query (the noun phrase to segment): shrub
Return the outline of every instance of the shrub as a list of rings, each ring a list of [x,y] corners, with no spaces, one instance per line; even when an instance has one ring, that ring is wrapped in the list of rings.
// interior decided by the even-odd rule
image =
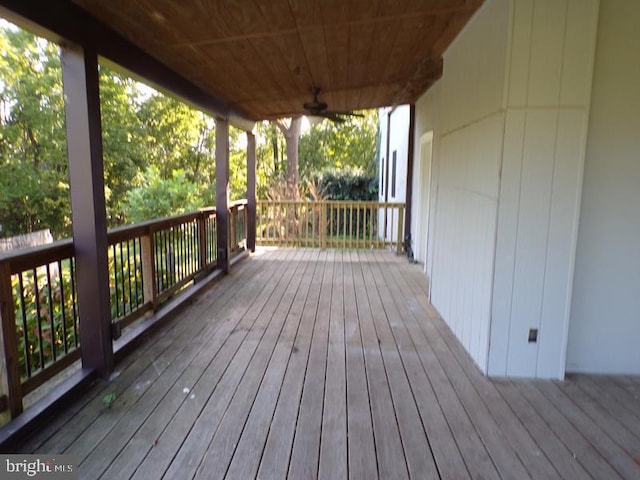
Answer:
[[[332,169],[324,171],[313,176],[312,181],[325,196],[332,200],[374,201],[378,199],[378,190],[377,175],[369,175],[359,168],[346,168],[341,170]]]

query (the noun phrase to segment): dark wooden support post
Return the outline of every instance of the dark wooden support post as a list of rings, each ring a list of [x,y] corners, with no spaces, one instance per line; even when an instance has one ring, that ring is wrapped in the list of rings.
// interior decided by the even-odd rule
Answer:
[[[21,381],[19,369],[19,363],[18,344],[16,331],[14,303],[10,266],[8,262],[0,262],[0,320],[2,324],[0,331],[0,347],[4,353],[0,357],[0,399],[8,408],[9,416],[0,410],[0,425],[6,423],[11,419],[23,412]]]
[[[405,218],[405,228],[404,232],[405,242],[405,251],[410,258],[413,259],[413,247],[409,242],[413,241],[411,232],[412,210],[412,203],[413,171],[415,147],[415,104],[410,104],[410,110],[408,140],[406,189],[406,197],[405,201],[406,205]]]
[[[247,191],[246,195],[247,199],[246,223],[247,227],[246,237],[248,250],[255,253],[256,241],[256,219],[257,205],[256,182],[256,142],[255,137],[251,132],[247,132]]]
[[[97,54],[94,50],[66,45],[62,50],[62,63],[66,118],[73,236],[77,267],[76,271],[83,368],[94,369],[103,377],[107,377],[113,369],[113,352],[111,330],[109,280],[108,279],[107,232],[104,190],[104,182]]]
[[[217,245],[217,258],[218,266],[225,272],[229,271],[230,250],[229,227],[229,199],[228,195],[229,177],[229,124],[227,120],[217,119],[216,122],[216,201]]]

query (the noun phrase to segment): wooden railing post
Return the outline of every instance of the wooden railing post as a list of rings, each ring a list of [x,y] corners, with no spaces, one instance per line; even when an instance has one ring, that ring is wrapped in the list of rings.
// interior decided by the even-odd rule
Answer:
[[[0,396],[6,396],[9,417],[4,412],[0,417],[3,424],[20,414],[23,410],[22,401],[22,392],[19,365],[18,344],[15,323],[15,315],[10,266],[9,262],[0,262],[0,319],[2,323],[1,333],[3,353],[0,357]]]
[[[217,264],[225,273],[229,272],[230,260],[230,234],[229,222],[230,218],[228,206],[229,202],[228,188],[229,186],[229,121],[222,119],[216,119],[216,126],[216,198],[217,232]]]
[[[400,204],[398,207],[397,230],[397,241],[396,250],[398,255],[402,254],[403,248],[403,240],[402,236],[403,232],[403,223],[404,205]]]
[[[320,202],[319,206],[320,212],[320,249],[327,249],[327,208],[328,202]]]
[[[235,206],[231,206],[229,209],[229,234],[230,244],[229,244],[231,252],[235,251],[237,246],[236,241],[236,220],[237,210]]]
[[[157,306],[157,287],[156,283],[154,245],[153,238],[153,234],[151,231],[146,235],[140,237],[141,249],[142,277],[144,302],[151,304],[153,309],[155,310]]]
[[[206,222],[207,214],[201,211],[197,219],[198,243],[197,242],[198,250],[198,255],[199,269],[202,270],[206,267],[207,238],[206,231]]]

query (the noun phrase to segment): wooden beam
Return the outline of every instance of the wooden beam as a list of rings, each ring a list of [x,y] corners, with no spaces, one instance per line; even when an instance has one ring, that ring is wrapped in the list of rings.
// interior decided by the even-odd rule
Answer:
[[[113,369],[113,352],[111,330],[110,295],[108,273],[108,246],[104,186],[104,178],[99,89],[98,59],[96,50],[66,45],[61,54],[65,105],[73,236],[75,251],[80,330],[83,367],[96,370],[100,376],[106,379]]]
[[[256,141],[255,136],[252,132],[247,132],[247,190],[246,194],[247,200],[247,230],[246,234],[247,242],[247,249],[255,253],[256,241],[256,202],[257,198],[256,187]]]
[[[69,0],[0,0],[0,14],[18,25],[59,44],[69,42],[95,49],[98,55],[108,60],[109,66],[125,70],[130,76],[151,84],[158,89],[175,96],[192,105],[214,116],[233,120],[233,124],[245,128],[253,123],[245,113],[234,109],[224,99],[203,90],[148,54],[103,23],[92,16]]]
[[[230,250],[229,227],[229,196],[228,192],[229,182],[229,123],[225,120],[217,118],[216,123],[216,213],[217,239],[217,255],[218,267],[222,269],[225,273],[229,271]]]

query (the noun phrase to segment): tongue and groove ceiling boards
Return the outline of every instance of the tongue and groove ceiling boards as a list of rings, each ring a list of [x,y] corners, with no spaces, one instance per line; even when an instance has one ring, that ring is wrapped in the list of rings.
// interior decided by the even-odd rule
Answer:
[[[221,98],[235,110],[254,120],[275,118],[283,114],[304,114],[303,103],[312,100],[311,89],[315,86],[322,88],[322,99],[333,110],[353,110],[411,103],[439,78],[442,72],[442,54],[481,4],[482,0],[199,0],[192,1],[160,0],[72,0],[75,4],[202,90]]]

